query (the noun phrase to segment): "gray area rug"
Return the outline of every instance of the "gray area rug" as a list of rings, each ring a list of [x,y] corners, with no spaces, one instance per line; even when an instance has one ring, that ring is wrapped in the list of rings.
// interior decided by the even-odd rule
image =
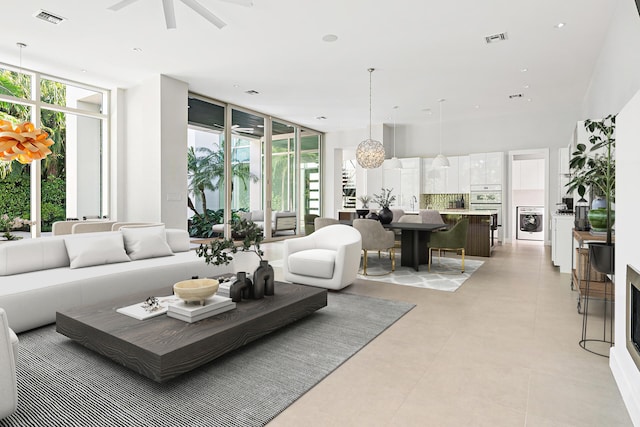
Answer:
[[[19,335],[20,351],[17,367],[19,403],[17,413],[0,421],[1,426],[263,426],[415,306],[407,303],[339,293],[328,293],[328,306],[306,318],[271,334],[189,373],[163,384],[156,383],[106,359],[56,333],[53,325]]]
[[[366,280],[381,281],[400,285],[454,292],[479,268],[483,265],[484,261],[465,258],[465,273],[460,273],[461,262],[460,257],[440,257],[440,261],[435,255],[430,273],[427,265],[420,265],[420,270],[418,271],[411,267],[400,266],[400,255],[396,255],[396,268],[393,273],[385,274],[391,270],[391,261],[384,252],[379,260],[377,253],[370,253],[368,257],[367,276],[359,274],[358,277]],[[362,264],[359,272],[362,273]]]

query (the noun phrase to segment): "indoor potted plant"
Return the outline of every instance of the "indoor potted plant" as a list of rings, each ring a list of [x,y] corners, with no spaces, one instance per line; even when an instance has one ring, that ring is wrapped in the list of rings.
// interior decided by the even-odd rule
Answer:
[[[604,244],[590,244],[590,254],[594,268],[603,273],[613,273],[614,247],[612,240],[612,228],[615,218],[612,204],[615,200],[615,140],[614,136],[616,115],[609,115],[599,121],[587,120],[583,124],[591,134],[589,138],[590,148],[585,144],[578,144],[572,155],[570,163],[572,178],[567,185],[569,191],[577,190],[581,198],[589,187],[594,197],[604,197],[604,207],[597,207],[590,210],[588,216],[593,231],[600,232],[606,232],[606,240]]]
[[[356,209],[356,212],[358,216],[358,218],[365,218],[366,216],[369,212],[369,202],[373,199],[368,195],[362,195],[357,198],[361,203],[361,209]]]
[[[389,208],[396,200],[396,196],[390,194],[394,189],[388,189],[382,188],[381,194],[374,194],[373,199],[374,203],[378,204],[381,208],[378,214],[379,219],[382,224],[389,224],[393,218],[393,214]]]

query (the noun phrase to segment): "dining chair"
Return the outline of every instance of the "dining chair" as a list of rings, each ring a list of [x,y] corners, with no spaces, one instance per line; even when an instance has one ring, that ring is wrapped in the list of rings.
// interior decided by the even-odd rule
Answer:
[[[339,224],[339,220],[334,218],[326,217],[316,217],[318,218],[314,218],[314,231],[316,231],[321,228],[325,227],[329,225]]]
[[[395,235],[393,231],[385,229],[379,221],[368,219],[353,219],[353,228],[359,231],[362,236],[363,264],[363,274],[368,276],[367,269],[367,265],[368,251],[378,251],[379,257],[381,251],[388,252],[391,260],[391,270],[385,274],[395,271]]]
[[[433,250],[437,250],[439,259],[440,259],[442,252],[450,251],[461,252],[461,273],[464,273],[464,265],[465,249],[467,238],[467,233],[469,222],[469,218],[464,218],[457,223],[450,229],[446,231],[440,231],[436,233],[432,233],[430,239],[428,246],[428,271],[431,271],[432,257]]]

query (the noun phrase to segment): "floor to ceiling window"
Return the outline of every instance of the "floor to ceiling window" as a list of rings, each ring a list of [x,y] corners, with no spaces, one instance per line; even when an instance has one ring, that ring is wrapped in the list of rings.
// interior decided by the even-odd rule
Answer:
[[[192,168],[205,168],[204,164],[190,164],[190,200],[194,197],[190,229],[192,236],[208,236],[213,234],[211,221],[213,217],[213,225],[224,225],[224,218],[236,218],[239,211],[261,211],[265,217],[272,211],[296,211],[301,225],[305,213],[320,213],[320,170],[319,166],[321,137],[320,133],[271,119],[265,115],[221,103],[192,94],[189,98],[189,138],[190,156],[194,161],[199,156],[205,156],[208,149],[219,154],[209,158],[218,164],[217,175],[211,177],[208,191],[203,192],[208,208],[213,211],[208,225],[194,228],[193,223],[200,220],[198,214],[203,208],[194,189]],[[230,176],[231,182],[230,212],[225,215],[227,206],[224,181],[226,176]],[[224,158],[227,151],[224,143],[225,135],[232,141],[228,150],[230,158],[229,171],[224,171]],[[300,142],[299,132],[305,135],[304,143]],[[265,221],[265,228],[270,227],[269,221]]]
[[[70,218],[98,218],[109,216],[107,164],[106,148],[107,140],[104,130],[108,119],[107,106],[108,91],[39,74],[35,72],[19,70],[0,64],[0,118],[15,124],[29,121],[49,134],[54,143],[50,148],[52,153],[43,160],[26,165],[15,162],[0,162],[0,211],[12,217],[16,216],[36,222],[31,233],[36,237],[42,231],[49,231],[53,222]],[[35,194],[29,189],[36,189]]]

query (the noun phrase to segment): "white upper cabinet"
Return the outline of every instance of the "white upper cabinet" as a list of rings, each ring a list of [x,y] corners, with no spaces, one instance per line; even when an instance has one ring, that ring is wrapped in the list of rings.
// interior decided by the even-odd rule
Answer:
[[[493,153],[479,153],[470,155],[470,184],[473,185],[496,184],[503,184],[504,158],[504,152],[495,152]]]
[[[558,154],[559,162],[558,169],[560,174],[565,175],[570,174],[570,165],[569,167],[570,158],[569,147],[559,148],[559,156]]]
[[[458,156],[458,193],[470,193],[470,156]]]
[[[451,167],[447,168],[432,168],[433,158],[422,158],[422,192],[432,194],[452,194],[469,193],[470,179],[470,166],[469,156],[447,156]]]
[[[405,210],[417,210],[419,206],[421,173],[421,158],[401,158],[402,169],[389,169],[384,167],[388,161],[387,159],[381,168],[383,178],[381,187],[371,190],[371,195],[381,193],[381,188],[392,189],[392,195],[396,195],[396,201],[393,206],[401,208]]]

